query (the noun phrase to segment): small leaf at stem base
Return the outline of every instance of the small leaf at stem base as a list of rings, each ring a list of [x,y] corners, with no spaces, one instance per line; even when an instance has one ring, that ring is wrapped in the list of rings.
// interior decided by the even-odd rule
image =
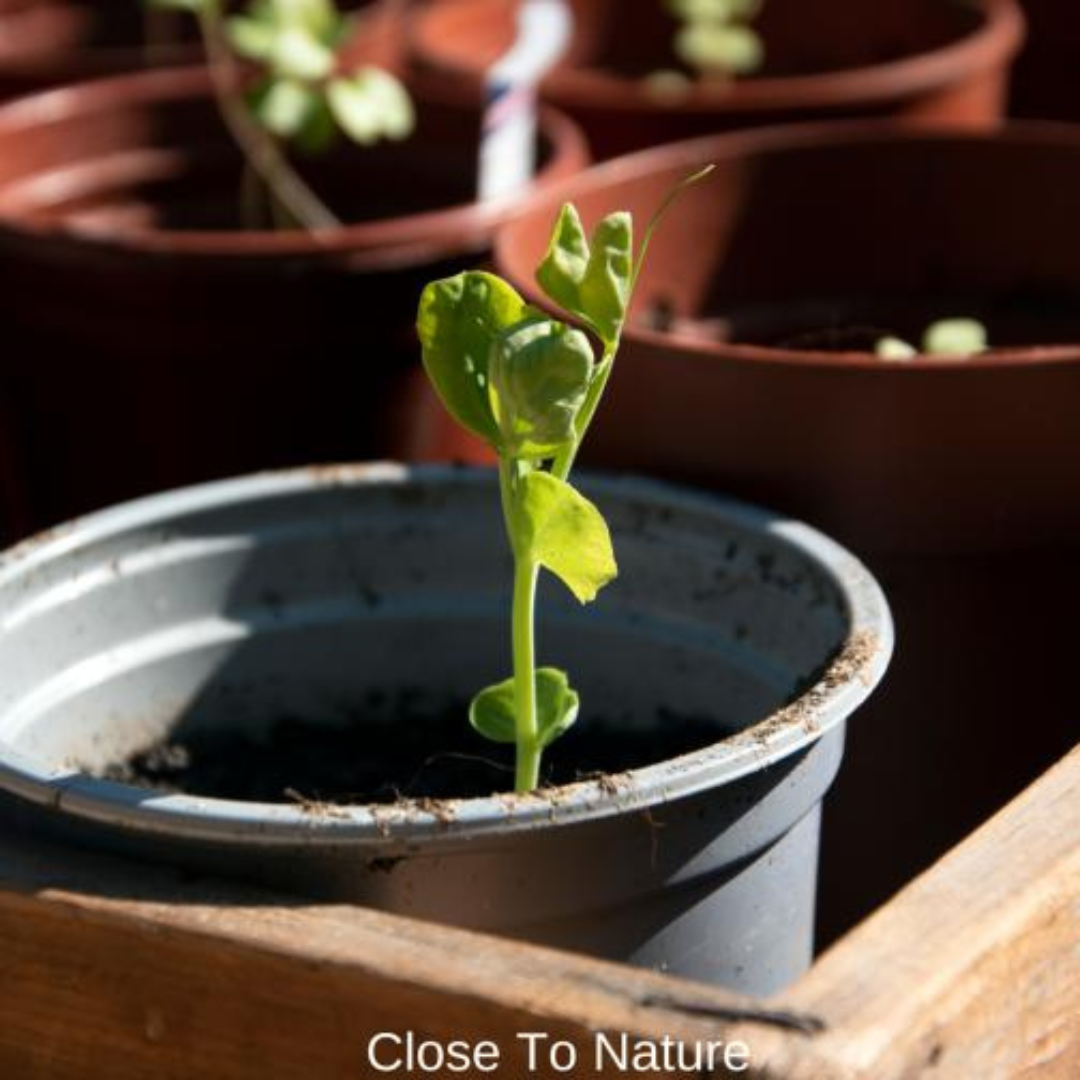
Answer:
[[[578,694],[570,687],[567,675],[558,669],[543,667],[536,671],[537,736],[539,748],[547,747],[570,728],[577,719],[580,703]],[[477,732],[491,741],[502,744],[515,744],[517,739],[515,682],[512,678],[481,691],[470,705],[470,722]]]

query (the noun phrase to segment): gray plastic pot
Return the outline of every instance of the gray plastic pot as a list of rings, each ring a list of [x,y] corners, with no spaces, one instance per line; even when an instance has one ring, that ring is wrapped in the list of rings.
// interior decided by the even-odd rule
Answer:
[[[286,714],[336,723],[362,709],[373,691],[422,686],[436,698],[463,695],[506,675],[509,566],[493,478],[489,472],[376,465],[269,474],[177,491],[117,507],[27,542],[0,559],[0,778],[6,820],[99,846],[265,882],[311,896],[352,900],[387,910],[617,958],[757,993],[777,991],[804,970],[811,958],[820,803],[840,764],[846,719],[880,680],[892,650],[892,627],[885,599],[865,568],[832,541],[803,525],[720,499],[641,480],[591,479],[584,486],[612,524],[622,575],[594,607],[580,608],[551,580],[542,592],[539,637],[542,661],[566,665],[583,697],[582,725],[601,714],[648,726],[666,709],[710,718],[717,741],[688,755],[603,780],[589,780],[528,796],[320,811],[284,803],[269,805],[160,794],[93,778],[93,773],[180,726],[243,725],[258,732]]]

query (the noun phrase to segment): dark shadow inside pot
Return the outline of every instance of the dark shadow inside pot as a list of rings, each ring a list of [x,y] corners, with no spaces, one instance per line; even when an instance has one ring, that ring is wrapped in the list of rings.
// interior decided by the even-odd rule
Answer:
[[[165,595],[168,579],[180,572],[195,595],[216,579],[229,581],[218,618],[242,631],[238,639],[207,640],[118,670],[24,732],[24,748],[114,779],[209,796],[278,802],[297,798],[359,802],[411,797],[482,797],[507,788],[508,755],[477,737],[468,726],[466,702],[475,690],[507,676],[506,588],[511,578],[492,491],[468,494],[489,530],[457,521],[451,498],[412,516],[406,489],[396,520],[393,495],[367,514],[357,496],[328,494],[311,503],[311,522],[285,519],[251,545],[238,544],[230,523],[176,522],[159,556],[164,575],[155,585],[116,560],[115,603],[148,587]],[[608,607],[580,608],[551,579],[542,582],[539,661],[571,668],[585,707],[580,723],[548,753],[548,783],[563,783],[640,768],[699,750],[765,719],[817,682],[842,645],[847,614],[836,584],[783,545],[732,532],[711,552],[697,536],[683,545],[646,501],[614,506],[613,520],[623,579]],[[206,555],[171,569],[172,555],[194,545]],[[789,634],[793,619],[806,627],[800,639]],[[168,627],[148,625],[148,634],[170,636]],[[150,684],[164,691],[146,698]]]
[[[402,800],[478,798],[513,788],[514,764],[511,749],[482,739],[468,724],[468,699],[459,696],[448,700],[418,685],[404,688],[395,682],[380,690],[372,672],[363,700],[296,716],[284,714],[272,703],[284,676],[279,675],[265,691],[265,700],[259,703],[261,679],[240,684],[226,671],[205,689],[207,699],[196,712],[179,716],[162,738],[94,772],[102,778],[155,790],[264,803],[304,801],[321,804],[387,804]],[[648,724],[625,713],[612,717],[596,706],[546,755],[541,783],[554,787],[638,769],[700,750],[733,733],[705,715],[684,715],[662,704]],[[244,711],[258,711],[264,722],[254,730],[237,730],[207,711],[231,709],[236,699],[247,696]]]
[[[871,295],[804,298],[788,303],[761,303],[732,308],[716,305],[721,314],[696,317],[675,317],[669,300],[657,300],[653,310],[640,317],[638,325],[703,343],[733,343],[799,351],[872,354],[883,337],[891,336],[918,345],[926,329],[937,320],[960,317],[978,320],[986,329],[991,349],[1026,348],[1080,342],[1080,296],[1050,287],[1039,291],[1019,290],[992,295],[951,291],[928,291],[923,295],[885,299]]]
[[[764,42],[765,63],[758,75],[765,77],[788,77],[841,71],[895,61],[954,44],[978,28],[985,19],[974,6],[961,0],[905,0],[904,4],[886,3],[867,4],[864,0],[814,0],[812,16],[805,0],[766,0],[758,18],[752,24]],[[660,68],[680,67],[670,46],[680,24],[658,0],[581,0],[578,5],[581,40],[573,60],[580,65],[628,77],[645,77]],[[813,32],[808,32],[808,17],[813,19]]]
[[[691,235],[675,222],[661,233],[643,275],[639,303],[645,326],[659,309],[699,327],[698,334],[738,343],[774,345],[794,334],[852,323],[888,326],[909,334],[944,315],[969,313],[986,318],[996,330],[992,338],[1010,346],[1080,341],[1080,249],[1062,239],[1061,228],[1071,215],[1074,174],[1080,171],[1080,149],[1068,141],[1033,137],[1004,143],[976,140],[945,145],[943,140],[837,141],[827,146],[793,144],[746,160],[719,161],[716,177],[686,197],[694,205],[679,215],[698,234],[691,260],[681,253]],[[641,183],[641,211],[661,185],[652,178]]]
[[[1080,95],[1077,91],[1076,73],[1080,68],[1080,7],[1072,0],[1024,0],[1023,7],[1029,26],[1028,42],[1018,58],[1012,85],[1011,114],[1024,117],[1075,122],[1080,119]]]

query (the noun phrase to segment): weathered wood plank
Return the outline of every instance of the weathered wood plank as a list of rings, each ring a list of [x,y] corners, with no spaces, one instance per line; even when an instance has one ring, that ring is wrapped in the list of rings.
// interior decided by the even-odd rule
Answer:
[[[787,1006],[819,1015],[829,1027],[815,1042],[815,1052],[829,1061],[834,1075],[889,1080],[919,1077],[962,1080],[1042,1077],[1069,1080],[1080,1078],[1080,746],[1060,764],[826,954],[786,997]],[[796,1049],[759,1035],[758,1048],[788,1080],[819,1079],[813,1062],[798,1062]]]
[[[722,1039],[724,1024],[703,1012],[761,1008],[731,995],[645,973],[344,906],[314,906],[215,883],[194,883],[169,872],[19,844],[9,838],[0,841],[0,1077],[186,1080],[206,1076],[215,1080],[355,1078],[374,1074],[365,1065],[366,1039],[377,1032],[415,1029],[444,1041],[465,1037],[494,1039],[502,1048],[505,1068],[495,1076],[526,1076],[524,1050],[517,1033],[540,1030],[576,1045],[583,1061],[591,1060],[595,1030],[627,1031],[640,1038]],[[544,1068],[536,1076],[561,1075]],[[757,1067],[740,1076],[763,1075]]]
[[[1080,1076],[1080,749],[820,960],[813,971],[772,1008],[823,1018],[827,1030],[811,1036],[769,1023],[735,1023],[739,1011],[761,1008],[725,993],[653,975],[342,906],[316,906],[126,863],[0,838],[0,1077],[59,1080],[212,1077],[216,1080],[353,1078],[374,1075],[365,1060],[366,1038],[377,1032],[411,1028],[444,1041],[464,1037],[494,1039],[503,1050],[504,1068],[490,1076],[527,1076],[519,1032],[539,1030],[575,1045],[583,1062],[591,1061],[596,1030],[689,1041],[742,1038],[751,1048],[752,1069],[736,1075],[785,1080],[897,1080],[916,1076],[957,1080]],[[543,1067],[533,1076],[561,1075]]]

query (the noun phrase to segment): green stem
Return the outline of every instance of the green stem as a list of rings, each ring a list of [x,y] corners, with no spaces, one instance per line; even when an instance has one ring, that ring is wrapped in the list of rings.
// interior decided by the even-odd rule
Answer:
[[[513,611],[513,648],[517,737],[515,789],[519,792],[532,791],[539,786],[540,768],[542,753],[538,737],[534,635],[535,602],[538,573],[537,565],[524,561],[517,561],[515,568]]]
[[[499,469],[503,513],[514,556],[515,566],[512,608],[512,640],[516,733],[516,764],[515,791],[530,792],[539,786],[542,749],[539,745],[536,694],[535,638],[535,606],[539,567],[531,559],[520,556],[513,542],[515,532],[513,524],[516,477],[516,468],[513,462],[501,461]]]
[[[199,21],[218,108],[226,125],[250,166],[266,185],[272,196],[300,226],[314,234],[340,228],[341,222],[325,205],[292,167],[274,138],[254,120],[246,103],[237,91],[236,66],[226,39],[220,2],[210,2],[199,7]]]
[[[532,560],[521,557],[514,549],[515,569],[512,624],[517,755],[515,789],[520,792],[533,790],[538,786],[542,751],[538,737],[534,632],[536,592],[539,568]],[[552,474],[564,482],[569,475],[581,443],[596,412],[611,374],[617,342],[606,349],[601,364],[579,416],[577,438],[553,461]],[[500,465],[500,483],[506,528],[512,544],[516,531],[513,526],[515,487],[515,465],[502,461]]]

